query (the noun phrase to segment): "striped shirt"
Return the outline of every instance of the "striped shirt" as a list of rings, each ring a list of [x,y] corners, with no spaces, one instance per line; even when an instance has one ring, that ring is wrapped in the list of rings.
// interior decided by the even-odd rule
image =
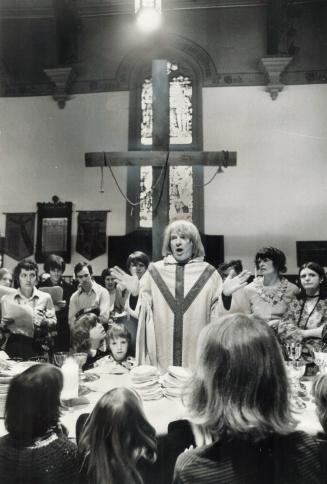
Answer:
[[[209,445],[185,452],[178,457],[175,467],[173,484],[284,484],[313,484],[320,483],[320,473],[319,450],[317,442],[311,437],[302,432],[294,432],[285,436],[275,434],[262,441],[254,443],[247,440],[220,441]]]

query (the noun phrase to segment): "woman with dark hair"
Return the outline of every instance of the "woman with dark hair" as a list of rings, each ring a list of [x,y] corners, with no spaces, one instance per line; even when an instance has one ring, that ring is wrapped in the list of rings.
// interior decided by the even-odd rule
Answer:
[[[139,396],[132,390],[125,388],[115,388],[103,395],[84,424],[79,441],[79,451],[82,461],[80,483],[91,484],[133,484],[154,483],[147,479],[149,463],[156,461],[157,449],[155,431],[146,419],[142,407],[142,402]],[[77,427],[77,435],[81,434]],[[85,415],[82,415],[83,419],[85,422]],[[80,422],[76,422],[78,427]]]
[[[20,483],[29,484],[74,484],[78,471],[76,445],[69,441],[59,423],[60,411],[60,396],[63,385],[63,378],[60,370],[49,364],[36,364],[13,378],[10,385],[7,397],[5,411],[5,424],[8,434],[0,439],[0,479],[3,484],[16,484]]]
[[[136,275],[140,280],[142,276],[143,276],[147,269],[150,263],[150,260],[148,256],[144,252],[140,251],[135,251],[128,256],[126,264],[128,270],[132,275]]]
[[[17,264],[14,270],[14,282],[17,289],[14,293],[3,296],[1,303],[1,330],[5,333],[9,333],[9,337],[6,343],[5,350],[10,357],[17,357],[25,359],[35,356],[47,353],[53,349],[54,338],[56,335],[56,318],[54,306],[50,295],[40,291],[36,288],[38,273],[38,266],[34,261],[28,260],[23,260]]]
[[[123,324],[129,332],[131,336],[131,340],[130,351],[132,356],[135,356],[135,349],[139,315],[140,311],[138,292],[132,294],[126,287],[122,281],[117,285],[116,291],[119,295],[118,300],[124,300],[124,306],[125,316],[115,320],[118,324]],[[149,258],[143,251],[135,251],[128,256],[126,264],[128,272],[139,281],[146,272],[150,262]],[[115,268],[111,274],[116,280],[116,278],[113,274],[117,268]],[[125,274],[122,270],[121,272]]]
[[[255,268],[258,275],[256,273],[253,282],[247,285],[247,280],[250,276],[249,271],[242,271],[238,276],[234,273],[231,274],[224,280],[222,298],[220,302],[220,313],[223,314],[230,310],[231,313],[240,312],[247,314],[252,314],[268,322],[280,318],[286,311],[289,303],[295,294],[299,292],[297,286],[288,281],[282,274],[286,272],[286,258],[284,253],[279,249],[272,247],[266,247],[259,250],[255,256]]]
[[[55,351],[68,351],[70,346],[70,332],[68,322],[68,311],[70,299],[75,289],[72,284],[69,283],[64,280],[63,275],[66,265],[62,257],[55,254],[48,255],[48,257],[44,265],[44,271],[50,276],[40,282],[38,287],[49,287],[60,286],[63,290],[63,297],[61,301],[57,301],[55,307],[57,322],[57,335],[54,342],[55,347],[54,348]]]
[[[138,295],[134,295],[128,292],[127,291],[126,299],[125,308],[127,315],[124,321],[125,326],[131,335],[131,353],[134,357],[135,355],[136,335],[137,333],[139,313],[140,312],[139,299]],[[137,276],[138,280],[140,280],[146,272],[150,263],[150,259],[144,252],[140,251],[135,251],[128,256],[126,264],[128,272],[133,276]]]
[[[299,271],[300,293],[290,302],[288,310],[278,324],[278,335],[282,343],[295,342],[300,342],[302,345],[302,356],[308,364],[314,362],[314,351],[323,351],[327,346],[327,283],[324,268],[315,262],[309,262],[302,265]]]
[[[204,328],[200,334],[195,371],[191,382],[188,386],[187,406],[192,419],[212,440],[211,444],[183,453],[178,457],[175,468],[174,483],[191,483],[212,484],[217,483],[234,484],[249,483],[253,484],[288,483],[306,484],[320,482],[319,473],[320,469],[318,447],[314,439],[301,432],[294,430],[296,423],[292,417],[289,399],[289,389],[283,357],[277,340],[271,328],[261,320],[241,314],[235,314],[221,319],[218,324],[211,323]]]

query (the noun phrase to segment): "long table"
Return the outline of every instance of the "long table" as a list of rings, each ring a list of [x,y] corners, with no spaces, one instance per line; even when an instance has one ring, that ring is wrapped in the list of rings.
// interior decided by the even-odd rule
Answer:
[[[131,387],[130,374],[116,375],[105,373],[103,369],[100,367],[89,371],[98,375],[99,379],[89,382],[84,383],[89,392],[74,401],[74,405],[63,411],[61,420],[68,430],[70,439],[75,439],[75,428],[78,417],[83,413],[90,413],[101,396],[109,390],[118,387]],[[156,430],[158,435],[166,434],[169,422],[182,418],[187,418],[187,412],[180,399],[171,400],[164,397],[158,400],[148,401],[144,401],[143,404],[146,417]],[[311,397],[306,402],[306,408],[300,411],[294,412],[294,416],[298,421],[297,429],[302,430],[312,435],[322,430],[315,411],[315,406]],[[0,418],[0,436],[5,434],[4,420]],[[310,393],[311,382],[305,382]]]

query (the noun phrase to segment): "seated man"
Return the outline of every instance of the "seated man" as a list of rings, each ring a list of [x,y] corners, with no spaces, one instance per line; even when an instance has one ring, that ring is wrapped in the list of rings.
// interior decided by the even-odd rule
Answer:
[[[92,277],[93,272],[92,270],[92,266],[86,262],[81,262],[75,265],[74,270],[75,275],[79,282],[79,288],[72,294],[69,307],[69,325],[71,327],[75,320],[76,314],[82,310],[94,306],[99,307],[99,317],[101,323],[107,323],[109,319],[110,303],[110,299],[108,291],[103,287],[95,282]]]

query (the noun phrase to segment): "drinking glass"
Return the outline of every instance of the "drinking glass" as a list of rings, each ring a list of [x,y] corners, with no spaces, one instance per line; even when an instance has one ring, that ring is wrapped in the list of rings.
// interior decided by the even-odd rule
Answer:
[[[302,347],[301,343],[297,342],[287,342],[285,346],[287,355],[290,360],[294,363],[298,360],[300,359],[302,351]]]
[[[54,361],[55,365],[61,368],[65,361],[69,355],[69,352],[55,352],[54,355]]]
[[[286,368],[290,383],[293,401],[297,408],[305,408],[306,406],[305,402],[299,397],[299,392],[301,391],[300,380],[302,376],[303,376],[305,372],[306,366],[305,362],[300,360],[300,361],[293,360],[291,361],[286,361]]]
[[[83,380],[84,380],[83,370],[82,369],[87,360],[87,353],[81,352],[77,353],[74,353],[71,355],[75,360],[79,367],[79,371],[80,381]]]

